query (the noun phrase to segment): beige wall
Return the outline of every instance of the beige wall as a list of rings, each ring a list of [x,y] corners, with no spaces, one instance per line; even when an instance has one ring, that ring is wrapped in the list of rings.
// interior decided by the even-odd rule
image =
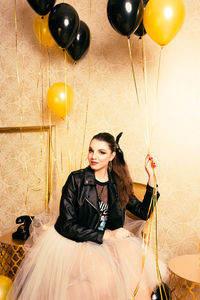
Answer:
[[[69,1],[79,13],[80,18],[87,23],[91,31],[92,38],[91,49],[91,71],[89,75],[89,53],[75,65],[68,60],[66,70],[68,84],[73,88],[75,95],[75,104],[67,122],[52,115],[52,121],[56,126],[56,145],[54,149],[57,159],[57,189],[59,198],[61,188],[69,171],[80,167],[80,162],[86,110],[86,104],[89,95],[88,120],[86,134],[86,140],[83,157],[83,165],[87,164],[87,146],[90,139],[96,132],[107,131],[117,135],[120,131],[124,132],[121,142],[121,146],[124,150],[134,180],[145,184],[147,179],[143,166],[147,149],[145,120],[157,110],[151,144],[151,152],[158,164],[157,176],[161,195],[158,210],[158,222],[159,246],[163,255],[168,259],[175,254],[197,252],[200,235],[200,161],[199,157],[200,143],[199,133],[200,121],[199,73],[200,67],[200,21],[199,17],[200,5],[198,1],[185,0],[186,12],[185,22],[178,36],[167,46],[162,50],[159,81],[158,102],[155,104],[157,75],[160,47],[146,35],[144,39],[146,50],[148,86],[148,105],[144,106],[144,84],[142,70],[142,44],[135,35],[131,39],[134,63],[141,103],[138,106],[133,82],[126,38],[121,36],[114,31],[107,20],[106,9],[107,1],[91,1],[92,6],[90,14],[89,1]],[[59,81],[65,81],[64,58],[62,51],[56,46],[49,50],[50,64],[48,57],[42,54],[39,44],[33,32],[33,21],[35,13],[25,0],[17,1],[17,50],[16,45],[14,15],[14,1],[9,0],[1,2],[0,37],[0,58],[1,66],[0,89],[1,104],[0,113],[0,126],[30,126],[43,124],[42,116],[45,124],[49,124],[50,116],[45,97],[49,85]],[[19,204],[16,206],[15,198],[7,190],[7,202],[1,205],[1,233],[12,228],[16,216],[25,211],[24,204],[25,195],[21,196]],[[1,191],[9,188],[9,184],[1,170]],[[19,79],[22,89],[22,95],[19,92],[16,69],[16,63],[19,74]],[[34,204],[35,210],[37,206],[37,193],[32,189]],[[20,189],[20,184],[26,184],[24,178],[15,185],[16,190]],[[16,176],[16,172],[10,166],[9,175]],[[15,207],[15,212],[9,213],[9,207]],[[16,147],[13,151],[20,151],[20,147]],[[43,102],[44,113],[40,110]],[[148,114],[144,113],[147,106]]]

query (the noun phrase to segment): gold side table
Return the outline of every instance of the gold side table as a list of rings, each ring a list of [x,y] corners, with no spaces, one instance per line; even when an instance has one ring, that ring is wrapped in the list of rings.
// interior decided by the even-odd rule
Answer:
[[[0,274],[3,275],[10,277],[12,279],[14,279],[18,268],[21,262],[24,257],[24,241],[17,240],[13,240],[12,237],[12,233],[9,233],[5,235],[0,237]]]
[[[200,254],[196,254],[192,255],[186,255],[178,256],[170,260],[168,266],[171,272],[170,279],[170,287],[172,290],[173,300],[177,299],[178,300],[184,300],[182,299],[188,300],[192,299],[193,300],[199,300],[200,298]]]

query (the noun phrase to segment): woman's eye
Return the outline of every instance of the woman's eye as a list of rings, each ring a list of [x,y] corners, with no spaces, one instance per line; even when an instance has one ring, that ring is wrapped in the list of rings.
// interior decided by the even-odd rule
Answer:
[[[102,154],[107,154],[105,152],[101,151],[99,152]]]
[[[93,152],[90,148],[89,150],[89,153]]]

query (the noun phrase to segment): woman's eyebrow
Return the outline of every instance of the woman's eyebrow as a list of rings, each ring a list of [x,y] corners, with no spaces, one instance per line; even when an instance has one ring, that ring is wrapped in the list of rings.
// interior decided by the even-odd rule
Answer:
[[[108,152],[107,151],[106,149],[98,149],[98,151]]]
[[[103,148],[101,149],[101,148],[96,150],[101,151],[105,151],[106,153],[107,150]],[[93,149],[90,145],[89,150],[93,150]]]

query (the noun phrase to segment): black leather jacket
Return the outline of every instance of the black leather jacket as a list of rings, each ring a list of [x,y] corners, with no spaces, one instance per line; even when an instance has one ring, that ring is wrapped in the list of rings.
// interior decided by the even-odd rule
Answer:
[[[101,244],[104,232],[97,229],[100,221],[100,215],[97,195],[95,179],[93,170],[89,167],[87,168],[72,172],[69,176],[62,190],[62,195],[60,203],[60,214],[56,222],[55,227],[56,231],[63,236],[77,242],[92,241]],[[108,219],[106,224],[106,228],[112,230],[123,227],[125,216],[125,209],[121,210],[119,203],[116,187],[116,185],[111,174],[109,173],[108,193],[109,197],[109,208]],[[147,187],[143,202],[141,202],[133,195],[129,201],[126,208],[132,213],[142,219],[146,220],[153,191],[153,188],[147,185]]]

